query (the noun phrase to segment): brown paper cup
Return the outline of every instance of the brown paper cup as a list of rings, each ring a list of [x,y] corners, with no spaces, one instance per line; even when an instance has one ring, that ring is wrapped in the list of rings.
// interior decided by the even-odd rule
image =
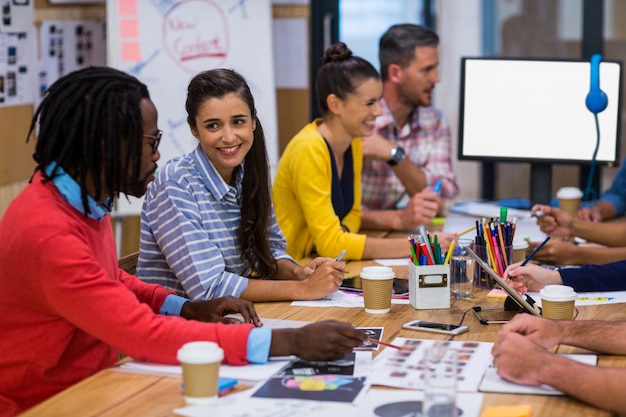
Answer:
[[[568,301],[549,301],[542,298],[542,316],[545,318],[555,320],[570,320],[573,318],[575,301],[574,300]]]
[[[182,366],[185,398],[186,404],[208,404],[216,400],[218,395],[219,366],[224,356],[223,351],[218,345],[212,342],[189,342],[182,347],[178,352],[177,357]]]
[[[364,267],[360,275],[363,292],[365,312],[372,314],[384,314],[389,312],[391,307],[391,299],[393,287],[393,278],[396,276],[391,268],[379,266]]]
[[[569,320],[573,319],[575,306],[575,301],[577,296],[572,287],[561,285],[547,285],[540,292],[542,308],[542,316],[545,318],[555,320]]]
[[[581,190],[575,187],[563,187],[557,191],[556,196],[559,203],[559,208],[573,216],[575,216],[579,210],[583,194]]]
[[[510,263],[515,263],[522,262],[526,257],[527,251],[529,246],[527,242],[523,240],[519,241],[514,241],[513,244],[513,261]]]

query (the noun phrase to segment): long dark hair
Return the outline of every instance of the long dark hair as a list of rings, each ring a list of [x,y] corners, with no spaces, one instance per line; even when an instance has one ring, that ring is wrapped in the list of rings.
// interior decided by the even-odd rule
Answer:
[[[322,114],[326,114],[329,110],[327,101],[327,97],[331,94],[336,95],[340,100],[345,100],[348,95],[354,92],[361,82],[373,78],[379,79],[379,73],[368,61],[358,56],[353,55],[352,51],[341,41],[328,47],[325,51],[323,59],[323,64],[318,71],[316,78],[316,91],[318,99],[318,105]]]
[[[246,265],[246,274],[253,273],[261,277],[274,276],[278,270],[277,263],[270,250],[268,233],[271,213],[271,200],[269,166],[264,134],[254,103],[254,99],[249,87],[244,78],[233,70],[225,69],[214,69],[197,74],[191,81],[188,87],[188,93],[186,102],[187,120],[190,126],[196,128],[196,122],[195,118],[202,104],[212,98],[221,98],[229,94],[234,93],[248,105],[252,118],[256,123],[254,134],[253,145],[244,160],[244,176],[242,184],[241,221],[237,234],[237,239],[241,249],[241,257]]]
[[[133,76],[108,67],[88,67],[68,74],[51,85],[33,117],[26,142],[39,124],[37,141],[33,157],[37,164],[36,169],[42,172],[46,182],[59,175],[58,167],[48,175],[45,170],[54,161],[74,178],[81,188],[81,197],[85,214],[89,213],[87,184],[93,185],[93,198],[97,201],[109,197],[117,197],[125,188],[131,179],[139,179],[142,158],[143,126],[140,101],[149,97],[147,87]]]

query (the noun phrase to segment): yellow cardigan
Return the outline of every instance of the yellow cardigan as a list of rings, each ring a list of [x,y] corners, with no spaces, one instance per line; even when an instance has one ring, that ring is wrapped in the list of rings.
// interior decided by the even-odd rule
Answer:
[[[321,122],[320,118],[306,126],[292,138],[281,157],[273,185],[273,200],[278,223],[287,240],[287,253],[298,260],[310,255],[314,252],[324,257],[336,257],[342,249],[346,250],[345,260],[361,260],[367,235],[354,233],[359,230],[361,221],[361,176],[363,157],[361,138],[355,138],[352,142],[352,148],[354,171],[354,202],[351,210],[341,222],[335,213],[332,204],[332,173],[330,153],[322,136],[316,129]],[[343,232],[341,225],[346,227],[350,232]]]

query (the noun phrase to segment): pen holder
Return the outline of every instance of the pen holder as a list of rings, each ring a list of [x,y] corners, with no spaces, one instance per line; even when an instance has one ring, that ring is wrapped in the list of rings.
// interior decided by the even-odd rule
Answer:
[[[450,308],[450,269],[449,265],[431,265],[417,266],[409,261],[409,302],[412,307],[416,309],[437,309]]]
[[[476,265],[473,284],[475,288],[492,289],[496,287],[496,284],[494,280],[480,265]],[[492,255],[490,255],[486,246],[474,244],[474,252],[484,261],[489,265],[492,265]],[[506,259],[510,265],[513,258],[513,245],[504,246],[504,250],[506,254]],[[499,252],[501,261],[503,258],[500,249]],[[503,265],[503,267],[507,267]]]

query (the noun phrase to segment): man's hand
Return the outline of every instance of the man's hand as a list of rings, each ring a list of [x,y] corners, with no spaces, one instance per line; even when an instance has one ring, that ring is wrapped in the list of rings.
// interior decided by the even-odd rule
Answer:
[[[394,146],[394,142],[386,139],[377,133],[361,138],[364,159],[369,159],[383,161],[387,162],[390,158],[391,151]]]
[[[546,264],[563,265],[581,265],[580,261],[577,255],[577,251],[578,247],[574,244],[568,241],[564,241],[556,239],[552,239],[543,246],[541,250],[536,253],[533,259],[534,260],[540,263]],[[543,242],[529,242],[529,248],[534,249]]]
[[[594,206],[593,208],[581,208],[578,212],[576,218],[580,220],[588,221],[598,223],[603,221],[603,217],[598,207]]]
[[[537,223],[540,227],[541,231],[549,235],[564,238],[572,238],[574,227],[574,217],[559,209],[544,205],[534,205],[531,210],[533,212],[541,211],[544,215],[537,217]]]
[[[396,230],[411,230],[416,229],[419,225],[431,223],[433,218],[437,215],[441,203],[439,195],[433,192],[430,187],[412,196],[405,208],[403,208],[399,213],[399,225],[396,226]]]
[[[361,346],[368,337],[364,331],[356,329],[350,324],[337,321],[323,321],[295,329],[277,329],[272,331],[272,340],[270,348],[270,356],[280,356],[295,355],[306,360],[324,361],[341,359],[356,347]]]
[[[187,302],[183,304],[180,316],[187,319],[208,322],[220,322],[230,324],[238,324],[242,322],[236,318],[225,318],[226,315],[239,313],[243,318],[244,323],[251,323],[258,327],[263,326],[252,303],[248,301],[231,296],[227,296],[206,301],[192,302]]]
[[[529,338],[515,332],[500,332],[497,342],[492,349],[493,363],[496,367],[498,373],[503,379],[517,383],[526,385],[537,386],[543,384],[542,374],[545,370],[547,364],[554,359],[555,355],[549,352]]]

